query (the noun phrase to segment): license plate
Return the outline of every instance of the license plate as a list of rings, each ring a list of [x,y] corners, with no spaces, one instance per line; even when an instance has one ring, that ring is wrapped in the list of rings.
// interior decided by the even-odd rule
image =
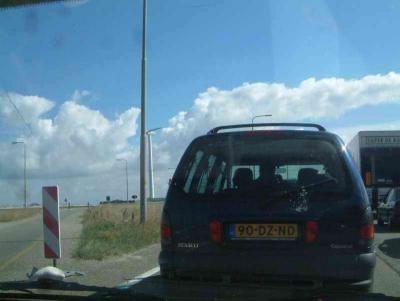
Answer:
[[[231,224],[229,230],[230,234],[230,238],[236,240],[294,240],[298,238],[298,224],[276,224],[278,223],[270,224],[251,224],[241,223],[239,224]]]

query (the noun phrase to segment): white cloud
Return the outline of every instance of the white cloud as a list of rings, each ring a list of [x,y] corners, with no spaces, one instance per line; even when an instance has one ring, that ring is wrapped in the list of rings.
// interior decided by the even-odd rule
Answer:
[[[128,146],[128,139],[134,136],[137,130],[137,120],[140,110],[136,108],[131,108],[118,115],[112,120],[107,118],[100,112],[71,100],[64,102],[53,114],[54,118],[43,118],[44,114],[49,112],[54,106],[53,102],[37,97],[18,95],[13,95],[16,104],[23,114],[30,116],[29,120],[32,130],[32,135],[24,135],[13,138],[27,142],[27,163],[30,182],[35,183],[44,183],[48,182],[68,184],[71,188],[75,184],[77,190],[90,191],[94,193],[89,196],[100,196],[95,192],[112,189],[113,177],[118,179],[115,158],[122,155],[130,158],[131,168],[136,166],[136,161],[137,152],[134,146]],[[4,185],[0,185],[0,191],[5,195],[9,195],[9,187],[17,185],[17,179],[21,177],[23,168],[22,145],[12,145],[8,140],[0,143],[0,180]],[[11,116],[12,112],[2,108],[3,116]],[[108,179],[103,182],[98,182],[101,178]],[[73,94],[72,99],[76,99],[77,93]],[[39,190],[33,197],[38,198]],[[96,185],[97,189],[88,189]],[[29,190],[34,191],[36,186]],[[84,182],[86,186],[82,188]]]
[[[303,81],[297,86],[292,87],[279,83],[246,83],[231,90],[222,90],[212,87],[199,94],[191,108],[185,112],[180,112],[169,120],[169,125],[162,133],[162,139],[154,153],[158,151],[157,162],[161,168],[176,164],[179,158],[190,141],[197,136],[205,133],[210,129],[219,125],[241,123],[250,123],[252,116],[263,114],[273,114],[267,119],[258,119],[259,122],[289,122],[309,120],[318,121],[334,118],[338,118],[347,112],[366,106],[375,106],[390,103],[400,103],[400,74],[392,72],[384,75],[370,75],[357,79],[330,78],[320,79],[310,78]]]
[[[203,131],[209,128],[220,124],[231,123],[250,122],[252,116],[259,114],[274,114],[270,120],[279,121],[296,121],[300,120],[339,117],[344,113],[368,105],[378,105],[384,103],[400,103],[400,74],[392,72],[385,75],[371,75],[358,79],[329,78],[318,80],[311,78],[303,81],[296,87],[289,87],[284,84],[274,83],[263,83],[245,84],[231,90],[220,90],[214,87],[210,88],[205,92],[200,94],[188,112],[181,112],[169,120],[170,127],[163,132],[178,136],[184,135],[189,131],[196,131],[199,127]]]
[[[21,119],[12,104],[13,102],[25,120],[25,121],[29,123],[35,121],[42,115],[48,112],[53,108],[55,104],[51,101],[45,98],[37,96],[27,96],[12,92],[7,93],[0,93],[0,120],[7,123],[12,125],[21,123]]]
[[[110,120],[106,118],[98,111],[93,110],[83,105],[78,104],[72,101],[67,101],[60,107],[59,111],[53,120],[47,119],[38,120],[33,127],[35,135],[26,139],[30,147],[31,154],[39,154],[36,161],[34,157],[31,162],[32,166],[37,166],[37,170],[32,170],[33,174],[38,176],[49,175],[75,176],[87,175],[99,172],[103,172],[111,167],[114,163],[116,157],[120,152],[128,149],[127,139],[135,135],[137,127],[136,122],[140,109],[132,108],[122,113],[114,120]]]
[[[90,95],[90,92],[86,90],[81,90],[83,91],[77,90],[75,90],[71,98],[71,101],[78,102],[83,98]]]
[[[41,191],[37,189],[43,184],[57,183],[64,187],[63,193],[71,199],[83,198],[79,201],[103,199],[105,195],[120,193],[119,197],[124,197],[124,186],[123,169],[120,162],[114,162],[117,157],[129,158],[129,165],[131,194],[138,194],[138,145],[128,145],[128,139],[136,135],[139,108],[131,108],[112,119],[107,118],[100,112],[78,102],[81,98],[89,95],[88,91],[76,91],[71,98],[52,111],[51,118],[44,114],[55,108],[52,101],[36,96],[25,96],[13,93],[20,108],[29,118],[33,132],[32,137],[14,137],[27,140],[29,152],[28,166],[33,187],[29,190],[37,196]],[[160,196],[166,192],[167,184],[180,157],[191,140],[218,125],[237,123],[248,123],[254,115],[272,113],[273,117],[264,120],[273,122],[312,121],[325,123],[327,119],[338,118],[345,113],[362,107],[393,103],[400,104],[400,74],[392,72],[384,75],[370,75],[357,79],[327,78],[319,80],[310,78],[293,87],[278,83],[246,83],[231,90],[223,90],[213,87],[200,94],[187,111],[179,112],[169,120],[168,127],[161,131],[160,136],[154,138],[153,148],[155,172],[156,195]],[[11,185],[21,185],[14,180],[21,177],[22,163],[21,157],[16,155],[19,147],[8,143],[0,143],[0,189],[0,193],[9,194]],[[400,128],[400,122],[333,129],[347,140],[360,129],[393,129]],[[0,117],[13,114],[1,106]]]

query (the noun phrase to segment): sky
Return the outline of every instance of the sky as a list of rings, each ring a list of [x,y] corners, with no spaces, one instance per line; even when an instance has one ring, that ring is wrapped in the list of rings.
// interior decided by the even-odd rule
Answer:
[[[396,1],[350,1],[178,0],[148,0],[148,41],[147,56],[148,128],[163,127],[154,137],[156,196],[164,196],[170,176],[187,144],[196,136],[206,133],[211,127],[223,124],[248,122],[256,114],[272,114],[270,121],[288,122],[299,121],[320,123],[347,140],[360,129],[400,129],[398,118],[400,110],[400,42],[397,33],[400,23],[400,3]],[[23,163],[21,145],[11,145],[12,140],[25,140],[27,148],[29,202],[40,202],[42,185],[59,185],[62,199],[68,198],[73,204],[104,200],[106,195],[116,198],[124,198],[124,168],[115,158],[127,158],[129,162],[130,194],[138,194],[138,150],[140,123],[141,1],[84,0],[0,11],[0,149],[0,206],[21,204]],[[10,99],[31,128],[26,128]]]

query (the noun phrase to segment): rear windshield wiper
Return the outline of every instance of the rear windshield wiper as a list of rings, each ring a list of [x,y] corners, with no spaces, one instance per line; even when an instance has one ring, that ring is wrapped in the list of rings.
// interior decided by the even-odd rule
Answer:
[[[268,204],[284,201],[288,201],[290,203],[290,207],[294,210],[298,212],[304,212],[308,210],[308,197],[307,199],[308,190],[318,186],[324,185],[324,184],[333,182],[338,183],[337,179],[333,178],[327,178],[327,179],[317,182],[302,186],[296,189],[279,191],[270,195],[270,197],[267,201]]]
[[[276,192],[272,194],[272,197],[278,197],[295,195],[308,191],[308,190],[331,182],[338,183],[338,180],[335,178],[331,177],[331,178],[324,179],[324,180],[313,183],[306,185],[301,186],[298,188],[291,190],[281,190]]]
[[[333,182],[336,184],[338,183],[338,180],[335,178],[331,177],[321,181],[306,185],[300,187],[299,190],[308,190],[309,188],[313,188],[325,184]]]

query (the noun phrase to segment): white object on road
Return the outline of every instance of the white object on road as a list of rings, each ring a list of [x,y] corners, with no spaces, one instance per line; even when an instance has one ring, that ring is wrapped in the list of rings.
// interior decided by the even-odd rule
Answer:
[[[63,281],[66,277],[75,276],[84,276],[84,274],[80,272],[73,271],[69,272],[65,272],[58,268],[50,266],[39,269],[38,269],[34,266],[31,273],[27,275],[30,280],[35,281],[43,282],[50,281]]]
[[[49,267],[40,268],[42,269],[33,268],[31,274],[29,275],[28,276],[30,280],[35,281],[63,281],[66,277],[64,272],[61,270],[55,267],[47,266]]]
[[[59,191],[58,186],[51,186],[42,188],[43,208],[43,220],[44,242],[44,252],[45,258],[61,258],[60,233],[60,229],[59,202]]]

